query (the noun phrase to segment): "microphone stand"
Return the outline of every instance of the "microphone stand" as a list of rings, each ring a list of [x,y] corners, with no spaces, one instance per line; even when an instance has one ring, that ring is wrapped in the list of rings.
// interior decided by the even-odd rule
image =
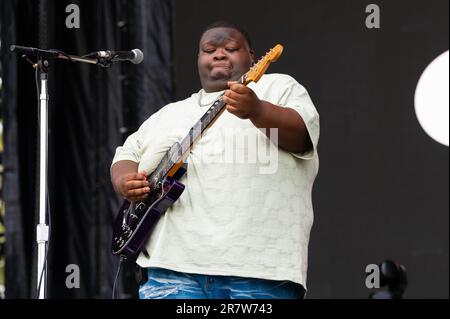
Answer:
[[[39,122],[39,195],[39,221],[36,232],[36,239],[38,247],[37,276],[37,283],[38,299],[45,299],[47,296],[47,262],[46,262],[48,250],[49,231],[49,227],[46,223],[46,216],[48,201],[47,202],[48,195],[47,174],[48,166],[48,103],[49,99],[47,82],[48,80],[48,72],[49,64],[48,60],[42,59],[40,56],[36,67],[39,71],[41,84],[40,89]]]
[[[12,45],[10,48],[11,52],[22,53],[22,57],[27,59],[40,74],[39,113],[39,222],[36,227],[36,241],[38,246],[37,267],[37,299],[47,299],[47,264],[48,244],[50,232],[50,228],[47,224],[48,195],[48,183],[47,179],[48,173],[48,103],[49,99],[48,88],[48,78],[49,58],[96,64],[105,67],[109,67],[113,62],[109,59],[97,59],[73,56],[58,50],[45,50],[34,48]],[[28,57],[36,57],[38,62],[34,63]]]

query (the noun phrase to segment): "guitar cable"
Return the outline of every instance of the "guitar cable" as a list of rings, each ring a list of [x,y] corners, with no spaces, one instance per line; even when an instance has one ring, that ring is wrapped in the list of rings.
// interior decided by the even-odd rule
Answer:
[[[122,265],[126,260],[127,259],[125,255],[121,255],[117,271],[114,282],[113,287],[112,295],[112,299],[116,299],[116,287],[118,286],[118,282],[119,276],[122,266]]]

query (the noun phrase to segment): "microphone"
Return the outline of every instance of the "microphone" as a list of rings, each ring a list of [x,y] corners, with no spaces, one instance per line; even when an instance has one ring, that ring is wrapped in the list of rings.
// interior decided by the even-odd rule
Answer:
[[[142,62],[144,58],[144,56],[143,52],[139,49],[134,49],[130,51],[113,51],[109,50],[103,51],[99,51],[92,53],[87,56],[91,57],[102,58],[109,60],[113,62],[120,61],[129,61],[133,63],[134,64],[138,64]]]

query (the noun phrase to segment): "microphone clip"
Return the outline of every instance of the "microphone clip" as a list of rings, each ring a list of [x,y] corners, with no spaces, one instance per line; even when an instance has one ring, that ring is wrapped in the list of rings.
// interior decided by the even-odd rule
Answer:
[[[90,53],[82,56],[82,58],[85,58],[94,59],[98,62],[96,64],[102,67],[108,68],[109,67],[113,64],[112,56],[112,52],[108,50],[107,51],[95,52]]]

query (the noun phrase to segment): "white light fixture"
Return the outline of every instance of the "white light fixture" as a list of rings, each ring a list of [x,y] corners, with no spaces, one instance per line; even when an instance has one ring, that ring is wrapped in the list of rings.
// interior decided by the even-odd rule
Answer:
[[[419,123],[427,134],[436,141],[444,145],[449,146],[449,51],[446,51],[429,64],[421,76],[418,82],[415,94],[415,110]]]

